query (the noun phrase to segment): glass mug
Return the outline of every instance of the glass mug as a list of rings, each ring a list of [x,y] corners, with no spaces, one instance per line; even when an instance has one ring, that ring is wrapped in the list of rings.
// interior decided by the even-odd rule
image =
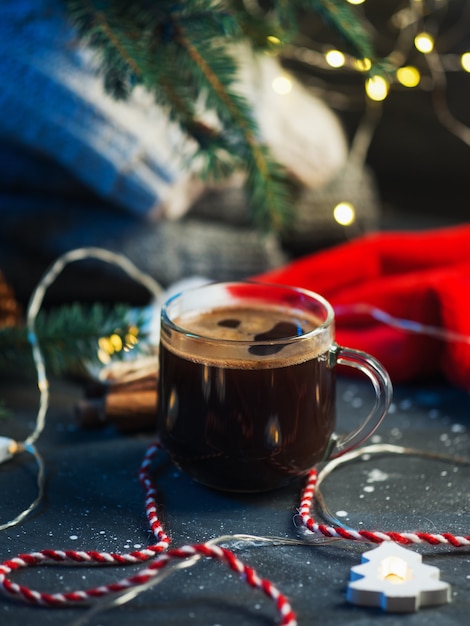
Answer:
[[[258,492],[280,487],[305,474],[319,461],[334,458],[361,444],[373,433],[386,414],[392,397],[392,386],[388,374],[377,360],[365,353],[337,345],[334,339],[334,313],[330,304],[320,295],[303,289],[255,282],[212,283],[189,289],[170,298],[161,309],[161,323],[157,429],[161,443],[177,466],[202,484],[216,489],[238,492]],[[353,366],[368,376],[375,390],[375,404],[363,422],[351,434],[335,434],[336,364]]]

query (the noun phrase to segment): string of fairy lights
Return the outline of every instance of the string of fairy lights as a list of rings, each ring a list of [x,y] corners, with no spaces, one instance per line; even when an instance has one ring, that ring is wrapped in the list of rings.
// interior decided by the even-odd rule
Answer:
[[[333,81],[322,81],[321,94],[325,100],[342,108],[362,106],[364,110],[363,122],[358,127],[350,155],[363,165],[379,119],[383,102],[396,90],[421,90],[433,93],[432,104],[437,121],[466,145],[470,146],[470,127],[455,116],[449,108],[447,96],[447,74],[455,72],[470,73],[470,47],[469,28],[465,28],[465,24],[470,25],[470,2],[462,2],[460,12],[451,24],[447,23],[453,0],[409,0],[399,5],[387,21],[394,36],[394,44],[383,60],[388,72],[370,77],[363,76],[372,66],[371,59],[355,59],[340,49],[325,45],[321,46],[309,40],[308,45],[296,45],[283,48],[282,53],[284,60],[295,62],[322,73],[337,72],[359,75],[358,90],[352,91],[346,96],[335,91]],[[331,209],[335,221],[343,226],[350,226],[356,221],[356,208],[346,198]],[[346,0],[350,5],[363,5],[361,18],[377,42],[381,41],[382,33],[367,18],[367,4],[372,5],[374,0]],[[272,87],[275,93],[288,95],[293,85],[287,75],[280,75],[273,80]],[[359,152],[354,150],[355,143],[360,144]],[[461,51],[449,53],[449,49]],[[318,93],[318,84],[315,89]]]
[[[365,164],[368,148],[374,136],[374,131],[380,117],[381,105],[396,89],[420,89],[426,91],[446,92],[446,72],[462,72],[470,74],[470,49],[465,49],[466,28],[454,29],[453,48],[463,47],[462,53],[440,52],[437,44],[438,38],[446,39],[446,48],[450,47],[446,33],[438,32],[442,22],[439,17],[444,14],[453,0],[407,0],[390,16],[389,21],[395,32],[395,44],[385,58],[389,70],[386,76],[381,74],[365,79],[365,74],[371,67],[371,59],[355,59],[339,49],[327,45],[318,51],[311,45],[284,48],[282,53],[285,58],[295,60],[324,72],[345,72],[354,73],[359,77],[358,86],[363,99],[364,117],[356,132],[350,152],[350,159],[355,159],[356,164]],[[446,97],[432,99],[437,119],[464,143],[470,146],[470,128],[455,118],[449,110]],[[130,329],[124,346],[119,336],[104,337],[99,340],[98,358],[104,364],[108,364],[114,356],[133,347],[138,343],[137,332],[133,335]],[[341,226],[349,227],[355,224],[357,212],[356,207],[347,197],[332,206],[332,219]],[[273,79],[272,88],[276,94],[288,96],[292,89],[292,82],[288,74],[280,74]],[[470,23],[470,2],[464,2],[460,24]],[[372,4],[375,0],[346,0],[352,5]],[[369,27],[376,39],[380,39],[380,33],[369,23]],[[272,44],[281,43],[274,37],[270,37]],[[327,82],[325,88],[336,88]],[[367,22],[365,12],[361,18]]]

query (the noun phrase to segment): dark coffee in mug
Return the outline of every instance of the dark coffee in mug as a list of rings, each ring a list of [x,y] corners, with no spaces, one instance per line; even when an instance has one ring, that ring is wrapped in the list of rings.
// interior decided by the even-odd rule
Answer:
[[[214,476],[219,489],[250,491],[264,490],[289,482],[293,477],[303,475],[323,456],[335,426],[334,368],[329,367],[325,352],[298,350],[288,344],[269,342],[308,334],[320,324],[314,317],[299,316],[285,308],[245,306],[212,310],[175,319],[174,324],[209,340],[191,344],[191,349],[176,348],[162,335],[161,346],[159,428],[163,444],[179,467],[206,485],[214,486]],[[235,360],[228,358],[223,346],[212,346],[209,337],[218,340],[244,342],[244,357],[240,353]]]
[[[293,287],[240,281],[224,283],[214,283],[185,291],[170,298],[162,308],[160,342],[158,434],[162,444],[178,467],[203,484],[227,491],[255,492],[277,488],[306,473],[319,461],[338,456],[357,446],[371,435],[383,419],[391,400],[391,382],[383,367],[369,354],[337,345],[334,340],[334,313],[330,304],[318,294]],[[335,434],[336,364],[348,365],[359,370],[371,380],[375,393],[375,405],[360,425],[347,434]]]

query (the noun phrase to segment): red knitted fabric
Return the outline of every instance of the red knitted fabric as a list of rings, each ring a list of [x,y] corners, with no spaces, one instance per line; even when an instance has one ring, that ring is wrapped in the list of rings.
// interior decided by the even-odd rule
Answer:
[[[381,361],[395,382],[402,382],[443,373],[451,383],[466,389],[470,388],[470,343],[465,341],[443,340],[421,333],[415,333],[395,328],[375,320],[368,314],[359,315],[347,311],[349,305],[367,304],[378,308],[393,316],[432,326],[470,337],[470,225],[465,225],[415,232],[396,232],[372,234],[305,257],[276,270],[255,277],[260,280],[303,287],[319,293],[328,299],[336,311],[336,337],[339,344],[368,352]]]

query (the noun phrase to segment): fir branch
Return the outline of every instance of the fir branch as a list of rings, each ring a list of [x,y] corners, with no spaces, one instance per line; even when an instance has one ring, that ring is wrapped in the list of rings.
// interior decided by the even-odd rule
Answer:
[[[194,0],[187,2],[135,0],[64,0],[71,19],[82,39],[99,52],[99,63],[105,87],[115,98],[127,98],[136,84],[142,84],[154,97],[156,102],[195,144],[191,159],[200,164],[200,176],[224,177],[243,167],[247,174],[246,188],[255,222],[264,228],[280,229],[285,225],[292,199],[288,175],[272,157],[260,139],[260,134],[251,106],[235,89],[238,75],[237,43],[244,42],[254,50],[269,49],[272,45],[270,36],[278,37],[283,45],[293,40],[299,31],[299,21],[306,10],[316,12],[337,31],[360,58],[373,58],[370,39],[360,20],[344,0],[272,0],[268,9],[238,0]],[[216,122],[209,125],[201,113],[201,107],[215,114]]]
[[[226,4],[203,1],[195,2],[191,11],[187,5],[167,5],[167,14],[160,5],[160,13],[149,15],[140,37],[150,42],[154,55],[146,54],[137,41],[136,29],[140,22],[135,9],[126,10],[120,2],[105,2],[99,11],[91,0],[86,1],[87,11],[83,11],[84,4],[74,0],[68,3],[72,11],[80,10],[74,14],[80,34],[88,36],[91,45],[101,47],[103,51],[103,70],[106,87],[114,86],[114,96],[122,95],[130,81],[128,76],[119,80],[119,64],[126,63],[135,83],[142,82],[153,94],[157,103],[168,111],[170,119],[177,122],[199,145],[194,157],[202,160],[201,174],[213,178],[224,176],[244,166],[248,175],[247,191],[257,224],[267,229],[280,227],[284,224],[288,205],[288,188],[281,190],[283,177],[278,175],[272,180],[269,173],[282,168],[274,163],[258,140],[259,132],[249,103],[234,90],[238,67],[234,55],[227,50],[227,42],[233,43],[242,38],[243,34],[234,18],[226,9]],[[215,111],[220,127],[212,127],[201,121],[195,105],[203,93],[205,108]]]
[[[375,55],[369,34],[363,23],[358,17],[353,7],[344,0],[297,0],[304,9],[312,11],[318,14],[323,20],[327,24],[342,38],[352,55],[361,60],[367,58],[372,62],[372,68],[374,64]]]
[[[288,223],[292,204],[293,192],[290,181],[285,174],[284,170],[274,161],[270,160],[267,148],[259,145],[259,149],[251,155],[255,158],[261,153],[263,161],[252,164],[248,169],[248,175],[246,184],[249,200],[258,206],[265,205],[267,209],[255,217],[256,222],[260,230],[265,232],[271,228],[281,230]],[[269,215],[270,222],[263,221]]]
[[[216,109],[224,128],[230,129],[230,133],[239,141],[238,150],[239,157],[244,161],[248,173],[247,189],[258,225],[263,229],[281,229],[285,224],[289,195],[288,189],[285,185],[288,176],[281,174],[282,168],[271,160],[267,148],[258,141],[258,130],[249,105],[245,99],[231,89],[231,84],[236,72],[236,68],[231,58],[224,53],[223,47],[215,51],[217,55],[211,54],[212,58],[216,59],[216,63],[209,64],[206,57],[179,27],[176,37],[177,40],[201,72],[201,83],[207,90],[207,103],[209,107]],[[236,149],[236,144],[233,140],[231,145]],[[223,137],[223,131],[218,137]]]
[[[111,307],[100,304],[85,306],[76,304],[66,305],[39,314],[36,321],[36,333],[48,370],[55,375],[62,375],[67,373],[84,374],[90,366],[103,365],[100,350],[107,352],[109,358],[123,359],[130,349],[138,351],[145,349],[146,339],[144,314],[140,312],[137,314],[126,305],[115,305]],[[17,326],[0,328],[0,371],[12,371],[33,372],[33,362],[31,350],[27,335],[26,328]]]
[[[264,50],[269,52],[273,50],[272,37],[279,41],[274,46],[275,51],[280,44],[285,44],[298,34],[298,10],[296,1],[286,0],[273,0],[264,10],[260,4],[248,3],[244,0],[231,0],[230,4],[245,38],[256,51]]]

